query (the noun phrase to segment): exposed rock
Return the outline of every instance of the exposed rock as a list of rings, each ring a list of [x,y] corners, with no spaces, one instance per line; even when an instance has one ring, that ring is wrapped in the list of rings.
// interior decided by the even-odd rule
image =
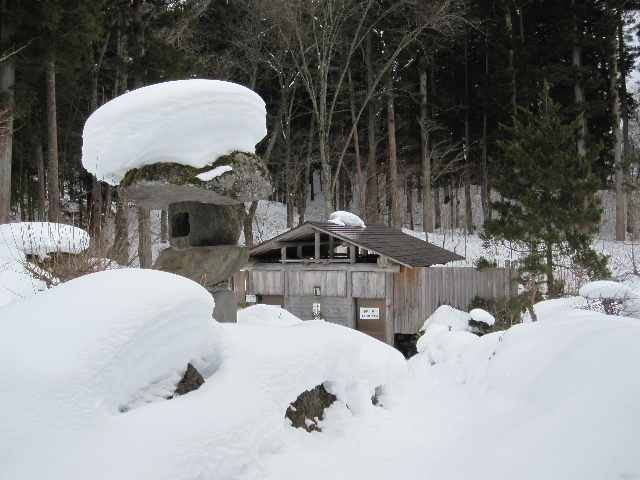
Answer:
[[[172,247],[184,249],[183,248],[217,245],[235,245],[239,239],[242,228],[242,205],[215,205],[192,201],[174,203],[169,206],[168,214],[170,230],[169,242]]]
[[[290,406],[287,410],[285,416],[292,422],[292,426],[298,428],[302,428],[309,432],[321,430],[316,423],[323,418],[324,409],[330,406],[338,398],[328,392],[322,384],[313,389],[302,393],[298,397]]]
[[[233,245],[215,245],[190,248],[183,250],[169,248],[161,251],[154,265],[154,269],[172,273],[186,277],[206,287],[212,287],[226,280],[244,266],[249,257],[249,250],[244,247]]]
[[[147,208],[166,210],[170,204],[185,201],[195,201],[220,205],[235,205],[246,202],[267,198],[273,191],[271,177],[263,161],[257,155],[239,152],[235,152],[219,158],[210,165],[200,169],[175,163],[158,163],[131,170],[126,174],[121,183],[123,195],[131,202]],[[211,180],[203,181],[196,177],[217,167],[231,166],[231,170],[225,171]]]
[[[203,377],[193,365],[189,363],[183,377],[176,387],[174,394],[174,396],[184,395],[185,394],[198,389],[205,381]]]
[[[233,291],[232,291],[227,288],[220,288],[212,287],[207,289],[211,294],[214,300],[215,304],[212,316],[215,320],[221,323],[237,323],[237,312],[238,306],[236,297]]]

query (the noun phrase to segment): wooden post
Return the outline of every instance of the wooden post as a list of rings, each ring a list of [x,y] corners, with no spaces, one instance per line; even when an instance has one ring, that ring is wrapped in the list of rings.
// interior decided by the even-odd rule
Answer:
[[[320,259],[320,233],[316,232],[315,235],[315,239],[314,243],[315,249],[315,258],[316,260]]]

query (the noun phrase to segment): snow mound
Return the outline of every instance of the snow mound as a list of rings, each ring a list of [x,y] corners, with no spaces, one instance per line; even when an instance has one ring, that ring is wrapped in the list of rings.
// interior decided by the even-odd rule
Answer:
[[[442,324],[431,324],[419,342],[419,354],[410,360],[410,372],[421,372],[427,380],[427,388],[434,391],[446,384],[451,400],[467,397],[474,417],[450,444],[465,455],[450,455],[430,471],[435,478],[518,479],[567,479],[635,478],[640,470],[640,459],[635,452],[640,448],[640,419],[636,406],[640,400],[640,352],[640,325],[634,320],[581,310],[565,301],[536,304],[540,322],[516,325],[507,331],[476,337],[465,332],[450,331]]]
[[[416,346],[419,354],[421,354],[424,360],[432,364],[451,362],[455,363],[459,362],[460,355],[463,348],[479,338],[472,333],[462,330],[449,330],[447,326],[440,324],[433,324],[428,326],[424,334],[418,341]]]
[[[420,329],[420,331],[424,331],[432,324],[444,325],[450,330],[471,331],[471,328],[468,323],[471,318],[470,314],[454,308],[448,305],[442,305],[428,318]]]
[[[89,235],[82,229],[69,225],[45,222],[23,222],[21,223],[12,223],[0,225],[0,244],[16,248],[27,254],[33,254],[44,257],[53,252],[78,253],[89,247]]]
[[[256,93],[245,87],[225,81],[194,79],[162,83],[134,90],[112,100],[99,108],[87,120],[83,133],[82,161],[85,168],[100,179],[112,184],[118,184],[128,170],[155,163],[170,162],[201,168],[213,162],[219,157],[235,151],[254,152],[255,146],[266,134],[266,111],[264,101]]]
[[[406,363],[399,351],[359,332],[341,326],[318,321],[296,321],[289,316],[287,326],[274,326],[279,320],[264,319],[266,325],[220,324],[211,319],[213,300],[203,287],[185,278],[154,270],[121,269],[93,274],[67,282],[26,302],[17,302],[2,308],[0,327],[0,421],[4,429],[0,441],[0,470],[2,478],[92,479],[189,479],[199,478],[234,479],[260,456],[282,450],[292,428],[285,419],[286,408],[303,392],[323,384],[352,417],[365,417],[378,408],[370,401],[382,385],[389,392],[406,380]],[[205,382],[198,390],[168,401],[162,399],[177,382],[189,361],[205,376]],[[239,318],[274,316],[273,307],[257,306]]]
[[[303,322],[286,310],[278,306],[262,304],[257,304],[238,311],[237,318],[237,323],[245,325],[256,325],[287,326],[293,325]]]
[[[331,214],[329,220],[331,222],[341,226],[354,226],[358,227],[365,228],[365,222],[356,215],[350,212],[342,211],[336,211]]]

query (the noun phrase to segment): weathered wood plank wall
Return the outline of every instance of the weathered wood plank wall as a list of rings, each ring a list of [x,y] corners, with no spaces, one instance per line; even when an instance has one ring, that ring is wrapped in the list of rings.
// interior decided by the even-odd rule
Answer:
[[[335,296],[342,297],[346,296],[347,271],[308,271],[296,270],[287,272],[289,287],[289,294],[292,296],[314,296],[314,287],[319,287],[322,296]]]
[[[479,271],[473,267],[433,268],[403,269],[400,274],[395,276],[394,289],[394,320],[396,333],[415,333],[429,316],[440,306],[445,304],[461,310],[466,310],[471,300],[477,296],[484,298],[502,298],[509,297],[515,294],[509,268],[490,268]]]
[[[386,273],[380,272],[352,272],[353,290],[353,297],[360,298],[386,298],[385,283],[385,279]]]
[[[393,343],[393,333],[415,333],[438,307],[446,304],[465,311],[475,295],[483,298],[502,298],[515,296],[517,287],[510,279],[514,276],[509,268],[490,268],[479,271],[472,267],[399,268],[394,271],[363,271],[359,269],[351,272],[346,269],[333,270],[316,266],[319,270],[306,270],[297,266],[283,270],[270,265],[264,270],[257,268],[236,273],[234,284],[238,301],[245,302],[245,294],[286,295],[285,307],[295,315],[305,319],[312,318],[312,303],[319,303],[326,320],[355,328],[355,298],[386,298],[386,313],[389,323],[389,342]],[[314,287],[321,287],[321,296],[314,296]]]
[[[250,273],[250,289],[252,293],[259,293],[265,295],[285,295],[284,271],[280,270],[255,270]]]

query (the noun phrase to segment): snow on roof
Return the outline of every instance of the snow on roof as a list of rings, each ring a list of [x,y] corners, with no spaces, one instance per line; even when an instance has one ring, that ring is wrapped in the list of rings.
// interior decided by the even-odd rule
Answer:
[[[128,92],[103,105],[88,118],[83,131],[82,161],[85,168],[100,179],[112,184],[118,184],[128,170],[159,162],[173,162],[200,168],[233,151],[255,152],[255,146],[266,134],[266,111],[264,102],[259,95],[247,88],[237,84],[216,80],[191,79],[160,83]]]
[[[363,220],[356,215],[350,212],[342,211],[336,211],[331,214],[329,221],[338,225],[343,226],[355,226],[365,228],[365,224]]]

